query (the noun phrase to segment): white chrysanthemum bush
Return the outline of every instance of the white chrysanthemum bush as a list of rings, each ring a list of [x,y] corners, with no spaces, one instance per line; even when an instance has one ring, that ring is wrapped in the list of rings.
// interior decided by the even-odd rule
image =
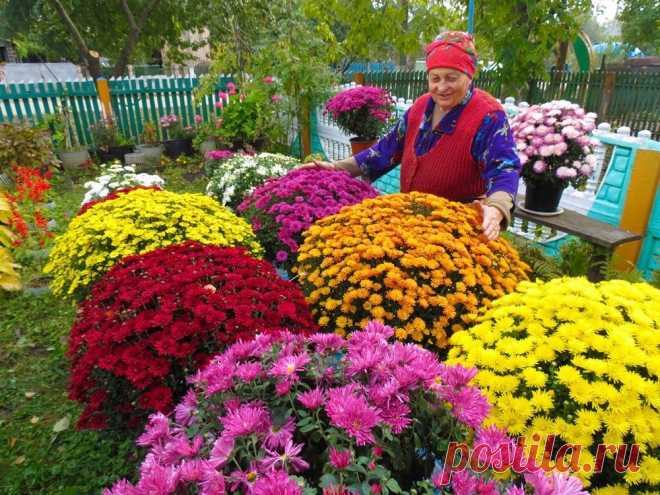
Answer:
[[[207,194],[214,197],[224,205],[235,209],[245,196],[253,191],[255,187],[264,183],[267,179],[279,177],[284,175],[300,162],[296,159],[282,154],[266,153],[260,153],[256,155],[238,154],[219,162],[214,168],[209,182],[206,189]]]

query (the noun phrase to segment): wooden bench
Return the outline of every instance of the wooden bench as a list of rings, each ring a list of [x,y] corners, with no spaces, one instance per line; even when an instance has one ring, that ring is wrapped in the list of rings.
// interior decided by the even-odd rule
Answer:
[[[626,243],[641,240],[641,235],[615,227],[607,223],[599,221],[574,211],[565,209],[563,213],[555,216],[540,216],[515,208],[513,213],[514,217],[548,227],[557,231],[577,236],[597,246],[592,262],[592,266],[587,275],[590,280],[595,282],[603,279],[602,272],[602,264],[608,260],[617,246]],[[518,195],[517,202],[524,202],[524,196]]]

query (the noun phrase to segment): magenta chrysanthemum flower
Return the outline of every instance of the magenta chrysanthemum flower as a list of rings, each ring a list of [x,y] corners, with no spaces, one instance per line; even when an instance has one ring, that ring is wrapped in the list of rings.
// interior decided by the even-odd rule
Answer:
[[[137,439],[136,443],[141,446],[149,446],[162,443],[167,441],[171,438],[171,434],[168,417],[159,412],[150,415],[149,420],[144,432]]]
[[[267,410],[261,405],[257,405],[243,404],[220,419],[224,429],[223,436],[230,438],[234,438],[249,435],[254,433],[258,434],[266,432],[270,426],[270,416]]]
[[[452,413],[459,421],[473,428],[478,428],[489,413],[490,409],[490,405],[487,399],[483,396],[478,388],[469,386],[458,390],[450,389],[443,392],[441,396],[453,406]]]
[[[525,473],[524,478],[527,483],[533,486],[535,495],[588,495],[588,492],[584,491],[582,483],[578,478],[569,475],[565,473],[561,473],[554,471],[551,476],[547,476],[542,469],[538,469],[531,473]]]
[[[288,474],[284,471],[271,471],[255,482],[252,491],[252,495],[302,495],[302,489],[294,479],[290,478]]]
[[[282,447],[286,444],[286,442],[292,439],[295,428],[295,423],[293,417],[288,417],[284,424],[280,425],[272,424],[269,429],[264,440],[264,445],[268,448],[272,449]]]
[[[260,363],[256,362],[250,363],[244,363],[237,366],[235,373],[236,378],[237,378],[243,382],[250,382],[261,376],[263,373],[263,369]]]
[[[139,495],[140,493],[133,484],[124,479],[123,479],[116,482],[111,489],[104,489],[101,495]]]
[[[513,461],[516,445],[515,441],[509,437],[505,431],[501,430],[494,426],[483,429],[478,429],[473,445],[473,449],[477,449],[478,445],[487,445],[491,455],[489,455],[485,452],[481,451],[479,457],[479,462],[483,464],[488,459],[490,459],[491,466],[497,469],[503,469]]]
[[[333,389],[328,392],[328,399],[325,406],[325,410],[329,417],[331,424],[342,429],[351,437],[353,437],[358,445],[373,444],[375,441],[372,430],[380,421],[379,410],[370,406],[364,398],[354,395],[355,387],[350,385],[344,387]]]
[[[295,354],[285,355],[279,358],[278,359],[270,370],[269,375],[277,377],[282,377],[288,380],[296,380],[298,372],[303,371],[305,365],[311,360],[307,353],[302,353],[300,354]]]
[[[340,470],[344,469],[350,465],[352,458],[352,451],[339,451],[332,447],[329,452],[329,462],[335,469]]]
[[[234,438],[222,436],[214,441],[212,449],[209,456],[209,462],[215,467],[223,467],[227,462],[231,455],[235,445]]]
[[[140,469],[140,480],[136,487],[138,493],[170,494],[175,492],[178,481],[178,470],[174,465],[167,466],[161,465],[155,461],[152,455],[148,454]]]
[[[271,470],[275,470],[279,468],[284,469],[292,469],[298,472],[308,469],[309,465],[303,458],[299,456],[304,444],[294,444],[291,439],[288,439],[282,448],[282,453],[266,448],[264,449],[267,455],[262,462],[262,468],[266,471]]]
[[[251,493],[256,482],[260,479],[261,475],[257,463],[253,460],[246,471],[240,470],[235,470],[230,474],[229,479],[231,481],[230,490],[233,493],[243,486],[245,489],[245,493]]]
[[[327,351],[335,351],[341,348],[345,344],[345,340],[340,336],[334,333],[317,333],[310,336],[309,340],[315,344],[315,351],[320,354],[322,354]]]
[[[299,393],[297,397],[298,401],[302,403],[306,408],[310,409],[314,409],[318,408],[322,406],[324,402],[324,396],[322,390],[317,387],[313,389],[306,392]]]
[[[257,238],[266,251],[266,258],[277,261],[278,265],[289,271],[296,260],[296,254],[302,239],[302,234],[316,221],[339,212],[343,207],[360,203],[363,199],[378,197],[378,191],[366,182],[352,177],[347,172],[328,170],[312,170],[303,168],[293,170],[282,177],[267,181],[245,197],[236,210],[251,224],[257,223],[260,227],[256,232]]]
[[[181,401],[174,409],[175,418],[177,423],[183,426],[189,426],[193,417],[193,412],[197,406],[197,395],[193,389],[189,389]]]
[[[332,97],[326,104],[326,113],[330,113],[340,127],[349,134],[356,135],[363,139],[372,139],[377,137],[389,119],[393,109],[393,100],[388,91],[379,87],[369,86],[360,86],[345,90]]]
[[[467,470],[464,470],[453,473],[451,484],[454,495],[474,495],[478,484],[478,479],[470,474]]]
[[[513,485],[509,487],[508,487],[505,495],[525,495],[525,491],[523,487],[518,485]]]

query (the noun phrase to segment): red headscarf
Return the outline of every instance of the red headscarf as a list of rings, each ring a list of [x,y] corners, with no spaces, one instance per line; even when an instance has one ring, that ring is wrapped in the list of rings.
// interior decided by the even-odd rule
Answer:
[[[447,31],[442,33],[431,43],[425,48],[426,56],[426,63],[427,71],[439,67],[456,69],[466,74],[471,78],[473,77],[476,69],[477,54],[474,45],[473,37],[469,33],[457,31]]]

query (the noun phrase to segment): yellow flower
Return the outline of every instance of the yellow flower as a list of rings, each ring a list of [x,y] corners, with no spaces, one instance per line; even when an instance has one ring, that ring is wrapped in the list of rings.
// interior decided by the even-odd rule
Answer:
[[[56,239],[44,272],[53,275],[51,287],[55,295],[79,299],[84,296],[90,284],[110,269],[117,261],[126,256],[144,253],[155,249],[190,240],[212,245],[227,246],[242,246],[256,256],[261,256],[263,252],[248,224],[209,197],[198,194],[179,194],[171,192],[140,189],[121,195],[116,199],[98,203],[72,220],[65,232]]]
[[[511,433],[529,437],[535,433],[556,435],[562,442],[582,445],[581,463],[589,462],[593,467],[598,442],[615,445],[623,443],[639,445],[641,465],[638,472],[610,473],[606,478],[612,485],[593,492],[602,495],[625,493],[635,484],[660,482],[660,460],[656,457],[660,433],[660,400],[658,376],[660,357],[660,291],[646,284],[610,281],[593,284],[582,278],[563,278],[545,282],[521,282],[515,292],[492,301],[492,307],[479,317],[478,323],[467,331],[451,336],[448,364],[461,364],[479,368],[475,381],[493,404],[487,423],[508,428]],[[582,470],[577,474],[587,483],[602,479]]]

